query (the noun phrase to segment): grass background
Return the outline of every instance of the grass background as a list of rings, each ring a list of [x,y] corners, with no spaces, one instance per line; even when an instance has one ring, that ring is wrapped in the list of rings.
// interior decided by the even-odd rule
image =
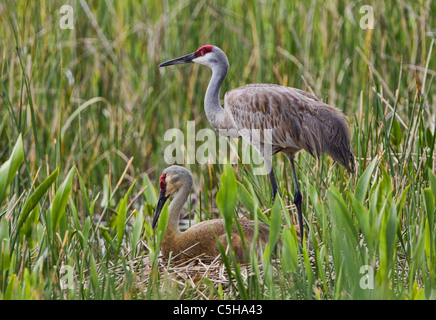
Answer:
[[[251,82],[275,83],[313,91],[322,100],[341,109],[349,118],[358,171],[352,176],[325,155],[318,162],[303,151],[299,156],[297,170],[303,195],[306,237],[313,250],[291,248],[296,211],[292,203],[293,187],[289,163],[280,155],[273,160],[283,197],[284,256],[298,264],[261,262],[265,275],[237,281],[237,288],[225,294],[211,286],[210,298],[299,298],[303,299],[410,298],[435,298],[435,244],[434,200],[436,196],[435,167],[436,5],[435,1],[379,1],[372,3],[375,21],[373,30],[360,28],[362,1],[98,1],[68,1],[74,11],[73,30],[59,28],[61,1],[38,2],[6,0],[0,3],[0,161],[3,165],[0,219],[1,260],[0,265],[0,297],[29,299],[154,298],[197,298],[196,289],[182,290],[177,286],[168,287],[154,262],[151,276],[145,287],[137,287],[137,277],[142,265],[128,266],[146,256],[156,263],[157,246],[150,225],[156,199],[155,186],[164,167],[163,153],[168,144],[163,138],[166,130],[177,127],[186,133],[187,121],[195,120],[196,130],[210,128],[203,110],[203,99],[210,73],[206,68],[196,65],[158,69],[158,63],[192,52],[203,44],[215,44],[227,53],[231,65],[221,93]],[[189,165],[195,184],[187,210],[195,221],[219,214],[214,198],[221,184],[222,165]],[[235,165],[233,169],[237,180],[249,189],[250,199],[269,220],[272,213],[271,194],[268,176],[252,176],[251,165]],[[73,290],[61,290],[59,269],[63,265],[71,265],[77,278],[84,280]],[[375,271],[376,290],[362,290],[359,285],[361,265],[371,265]],[[247,207],[238,203],[236,213],[245,212]],[[125,279],[120,286],[114,273]]]

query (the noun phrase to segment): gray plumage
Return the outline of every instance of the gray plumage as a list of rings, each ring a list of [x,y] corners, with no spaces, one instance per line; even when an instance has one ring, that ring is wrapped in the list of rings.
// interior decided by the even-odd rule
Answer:
[[[224,107],[238,130],[258,128],[272,130],[272,154],[282,151],[289,157],[293,158],[297,152],[303,149],[315,157],[320,157],[322,152],[326,153],[350,172],[354,172],[354,157],[350,142],[350,134],[347,122],[343,114],[337,109],[320,101],[317,97],[298,89],[272,84],[249,84],[226,93]]]

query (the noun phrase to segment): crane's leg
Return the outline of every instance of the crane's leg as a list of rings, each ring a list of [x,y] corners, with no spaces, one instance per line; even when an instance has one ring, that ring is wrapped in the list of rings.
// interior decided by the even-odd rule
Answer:
[[[267,170],[270,170],[268,174],[269,176],[270,181],[273,195],[272,196],[272,202],[274,205],[275,198],[278,192],[278,185],[275,177],[273,168],[272,163],[272,158],[270,157],[264,157],[266,156],[262,153],[264,152],[263,146],[262,144],[260,153],[264,156],[263,157]]]
[[[294,160],[290,159],[292,171],[293,178],[294,182],[295,192],[293,201],[297,208],[298,218],[299,222],[300,238],[301,246],[303,246],[303,226],[302,205],[302,196],[300,190],[299,191],[298,181],[295,170]]]
[[[272,202],[274,203],[276,195],[278,191],[278,187],[276,179],[274,173],[273,169],[271,167],[271,170],[269,174],[269,176],[271,184],[273,194],[272,198]]]

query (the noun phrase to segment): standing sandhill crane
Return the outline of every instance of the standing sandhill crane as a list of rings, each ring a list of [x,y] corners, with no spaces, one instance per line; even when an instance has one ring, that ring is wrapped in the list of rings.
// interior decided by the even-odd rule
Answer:
[[[160,178],[160,193],[152,223],[153,229],[156,226],[162,209],[168,198],[175,194],[175,195],[168,207],[169,213],[168,223],[164,238],[161,245],[161,251],[165,257],[169,257],[171,251],[174,260],[182,260],[205,254],[208,256],[216,256],[220,254],[217,244],[217,239],[225,247],[228,245],[223,219],[214,219],[197,223],[182,233],[178,228],[180,212],[184,204],[187,200],[193,184],[192,175],[188,170],[182,167],[174,165],[165,169]],[[240,262],[244,262],[248,257],[242,240],[235,225],[231,237],[236,259]],[[239,223],[243,231],[246,245],[248,249],[254,241],[255,226],[254,221],[243,219],[238,219]],[[260,221],[258,227],[257,247],[263,249],[269,238],[269,227]]]
[[[295,189],[294,200],[298,213],[299,225],[302,245],[303,233],[302,197],[298,184],[294,162],[296,154],[303,149],[313,156],[320,157],[323,151],[331,156],[333,160],[346,168],[350,173],[354,172],[354,155],[350,143],[350,133],[347,121],[342,113],[336,108],[326,104],[313,95],[299,89],[271,84],[249,84],[227,92],[224,99],[224,109],[220,104],[220,89],[229,69],[228,58],[220,48],[206,44],[193,53],[162,63],[159,67],[193,62],[205,65],[212,69],[212,76],[207,89],[204,102],[206,116],[216,131],[235,131],[244,139],[258,149],[269,169],[269,175],[273,193],[273,201],[278,190],[277,184],[272,167],[272,155],[282,151],[290,160]],[[258,144],[254,145],[251,140],[254,129],[259,130],[269,129],[273,136],[267,141],[265,139]],[[263,153],[267,146],[270,154]]]

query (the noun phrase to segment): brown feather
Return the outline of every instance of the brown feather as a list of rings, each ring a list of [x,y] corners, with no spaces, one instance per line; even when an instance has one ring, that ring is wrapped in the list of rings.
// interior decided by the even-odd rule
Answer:
[[[221,242],[222,246],[226,248],[228,244],[223,219],[215,219],[211,220],[205,221],[196,224],[184,232],[174,232],[168,227],[163,241],[161,247],[162,254],[168,258],[171,252],[174,260],[183,260],[198,256],[202,254],[213,257],[220,254],[217,241]],[[232,247],[235,253],[236,259],[240,262],[244,262],[248,260],[247,249],[252,245],[253,241],[255,222],[250,220],[240,219],[239,222],[245,238],[245,247],[240,236],[236,226],[233,227],[232,237]],[[269,238],[269,227],[265,224],[259,221],[259,231],[256,246],[263,249]]]

